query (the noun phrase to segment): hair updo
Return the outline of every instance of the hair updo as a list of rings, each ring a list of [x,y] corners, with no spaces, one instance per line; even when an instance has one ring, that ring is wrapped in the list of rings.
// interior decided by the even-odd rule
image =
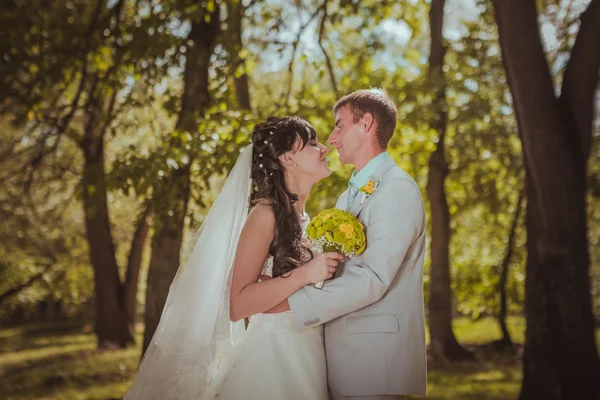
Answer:
[[[294,149],[300,143],[303,149],[308,143],[316,138],[316,132],[310,123],[296,116],[290,117],[269,117],[266,122],[257,124],[254,128],[252,134],[253,149],[252,158],[252,185],[251,204],[254,205],[264,199],[271,208],[275,217],[274,238],[270,246],[269,253],[273,258],[273,277],[281,276],[303,264],[312,258],[312,253],[302,242],[302,228],[299,215],[292,204],[298,201],[298,196],[290,192],[285,183],[284,167],[279,160],[279,156]]]

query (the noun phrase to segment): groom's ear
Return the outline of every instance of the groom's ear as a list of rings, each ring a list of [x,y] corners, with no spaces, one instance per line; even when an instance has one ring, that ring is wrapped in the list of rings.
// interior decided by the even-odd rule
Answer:
[[[370,113],[368,112],[363,115],[361,123],[362,123],[365,131],[366,132],[371,131],[369,130],[373,127],[374,119],[373,115]]]

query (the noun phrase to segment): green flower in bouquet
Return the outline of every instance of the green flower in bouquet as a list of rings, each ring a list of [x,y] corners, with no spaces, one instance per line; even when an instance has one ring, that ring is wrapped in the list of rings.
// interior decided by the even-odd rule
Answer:
[[[350,258],[363,253],[366,247],[366,238],[363,227],[359,220],[349,212],[337,209],[326,209],[314,217],[307,227],[306,232],[309,241],[313,250],[331,251],[338,252]]]

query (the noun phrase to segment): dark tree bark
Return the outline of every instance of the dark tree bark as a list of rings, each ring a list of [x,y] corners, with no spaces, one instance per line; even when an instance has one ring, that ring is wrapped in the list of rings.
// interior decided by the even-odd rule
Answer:
[[[140,217],[135,231],[133,237],[128,258],[127,269],[124,284],[123,282],[124,304],[125,312],[131,324],[135,323],[137,301],[136,298],[143,253],[150,227],[149,221],[151,212],[151,206],[147,205]]]
[[[444,184],[448,171],[445,155],[445,138],[447,127],[446,84],[443,71],[445,49],[442,36],[443,12],[445,0],[432,0],[430,12],[431,44],[428,76],[436,92],[436,96],[434,105],[436,117],[431,123],[431,127],[438,133],[438,140],[435,151],[430,155],[427,188],[427,193],[431,209],[432,236],[431,245],[430,294],[428,307],[429,327],[431,338],[430,354],[433,360],[444,362],[463,359],[471,359],[472,355],[461,346],[456,339],[452,329],[452,298],[449,255],[450,231],[450,217]]]
[[[501,265],[501,274],[498,288],[500,295],[500,308],[498,316],[498,322],[502,333],[502,337],[498,343],[502,347],[511,347],[513,343],[506,325],[507,309],[507,297],[506,288],[508,277],[509,268],[514,248],[517,227],[521,217],[522,205],[524,198],[524,191],[522,190],[519,195],[511,224],[506,252]]]
[[[322,42],[325,29],[325,25],[328,19],[328,9],[327,11],[328,2],[329,1],[325,0],[321,8],[323,14],[320,22],[318,36],[318,44],[322,52],[325,59],[329,77],[332,88],[336,98],[340,97],[333,66],[330,58]]]
[[[135,343],[134,329],[137,283],[141,261],[141,255],[147,234],[147,222],[142,218],[133,237],[125,284],[121,282],[110,225],[110,220],[107,199],[106,172],[104,154],[104,139],[113,114],[117,91],[113,90],[110,97],[98,85],[100,78],[96,75],[90,79],[88,90],[88,99],[85,109],[84,137],[79,144],[84,156],[84,172],[81,180],[86,229],[91,263],[94,270],[95,298],[95,326],[99,348],[125,347]]]
[[[590,150],[595,93],[600,63],[600,0],[593,0],[581,17],[581,25],[564,76],[561,96],[557,99],[540,38],[535,0],[494,0],[495,14],[504,64],[513,99],[526,164],[527,182],[527,267],[525,309],[528,316],[523,367],[523,383],[520,399],[563,400],[581,398],[600,398],[600,362],[594,338],[594,322],[591,304],[587,231],[586,198],[587,160]]]
[[[248,75],[245,69],[245,60],[240,55],[243,49],[242,32],[243,34],[243,16],[245,8],[241,0],[231,0],[229,7],[229,23],[232,43],[230,45],[231,48],[232,66],[234,85],[238,106],[242,109],[251,110],[251,104],[249,88]],[[244,318],[245,326],[248,327],[249,323],[249,318]]]
[[[245,8],[241,0],[232,0],[229,4],[229,23],[231,35],[230,39],[232,40],[231,47],[231,68],[233,73],[233,77],[236,97],[239,107],[247,110],[251,110],[251,106],[248,77],[246,69],[245,59],[240,55],[243,49],[242,35],[243,29],[243,16]]]
[[[69,50],[70,44],[62,50],[48,48],[46,60],[31,60],[39,63],[41,80],[36,78],[29,83],[42,85],[36,91],[15,97],[16,113],[24,105],[42,110],[44,115],[39,120],[43,140],[39,142],[43,150],[29,163],[32,168],[39,166],[44,157],[53,154],[57,156],[58,144],[64,136],[75,141],[83,154],[83,175],[80,183],[90,259],[94,271],[95,297],[95,325],[99,347],[122,347],[132,343],[134,338],[131,319],[125,309],[125,298],[135,301],[135,294],[129,297],[129,291],[135,292],[136,277],[125,286],[121,284],[111,235],[107,194],[104,148],[105,135],[114,117],[118,94],[122,85],[117,74],[125,63],[131,63],[131,49],[119,40],[111,40],[103,33],[108,27],[112,38],[121,38],[124,0],[113,1],[108,8],[106,0],[93,1],[93,6],[80,8],[81,20],[89,20],[88,26],[80,31],[82,37],[72,42],[75,52]],[[100,68],[93,58],[99,47],[110,44],[112,61],[107,68]],[[49,102],[37,95],[49,89],[53,99]],[[73,79],[78,80],[73,95],[68,95]],[[17,86],[9,86],[11,94],[24,92]],[[56,138],[54,146],[46,146],[46,142],[51,136]],[[144,245],[137,238],[134,242],[134,256],[138,247]],[[136,255],[130,264],[133,269],[139,268]],[[126,273],[133,278],[137,276],[137,272],[132,270]],[[135,310],[135,304],[130,303],[128,307]],[[63,104],[71,96],[70,104]]]
[[[152,241],[152,249],[147,283],[144,319],[145,325],[143,349],[142,354],[145,352],[153,336],[160,319],[170,286],[174,278],[180,263],[180,250],[182,245],[184,221],[190,194],[190,184],[189,167],[179,169],[172,173],[166,185],[168,190],[161,193],[161,201],[169,200],[171,203],[168,209],[157,214],[158,220],[155,224],[155,230]]]
[[[82,180],[83,198],[86,231],[89,245],[90,258],[94,271],[95,297],[95,326],[99,348],[125,347],[134,343],[134,334],[131,328],[122,303],[123,299],[117,264],[110,226],[107,199],[106,176],[104,154],[104,134],[95,130],[101,124],[95,111],[98,104],[91,103],[87,114],[85,137],[81,144],[84,155],[84,171]]]
[[[95,326],[99,348],[125,347],[135,343],[134,321],[128,313],[125,299],[128,298],[134,302],[127,307],[135,309],[135,288],[132,279],[127,286],[121,283],[110,225],[109,210],[107,200],[106,172],[104,148],[105,136],[114,117],[119,85],[115,75],[125,53],[124,49],[114,43],[113,65],[106,71],[90,71],[86,57],[83,61],[81,79],[70,114],[62,122],[64,129],[74,114],[80,99],[85,102],[81,108],[84,112],[83,136],[73,135],[83,153],[84,159],[84,170],[81,182],[86,231],[91,263],[94,270],[95,298]],[[85,54],[89,51],[90,41],[94,34],[95,25],[106,2],[98,1],[92,22],[87,33],[86,49]],[[119,0],[109,11],[115,18],[114,32],[120,32],[122,19],[123,2]],[[138,236],[134,235],[132,246],[134,254]],[[136,275],[135,271],[128,271],[125,276]],[[127,267],[139,268],[135,262]]]
[[[156,226],[152,242],[152,249],[146,294],[145,327],[142,355],[147,348],[158,325],[171,283],[179,267],[185,216],[190,195],[190,164],[180,165],[167,179],[160,194],[161,212],[157,210]],[[218,9],[210,16],[209,23],[204,18],[204,11],[194,16],[190,33],[187,42],[193,44],[188,46],[184,77],[184,91],[176,129],[180,131],[196,132],[198,120],[210,101],[208,70],[211,56],[219,30],[219,17]],[[179,143],[172,143],[175,147]]]

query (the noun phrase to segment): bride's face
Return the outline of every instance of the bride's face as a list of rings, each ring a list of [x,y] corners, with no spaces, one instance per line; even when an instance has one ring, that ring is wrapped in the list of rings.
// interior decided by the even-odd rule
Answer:
[[[288,164],[288,170],[300,177],[308,179],[315,182],[327,177],[332,173],[325,156],[329,151],[327,147],[319,142],[317,138],[312,138],[303,148],[303,142],[298,138],[293,151],[289,153],[289,158],[292,163]]]

